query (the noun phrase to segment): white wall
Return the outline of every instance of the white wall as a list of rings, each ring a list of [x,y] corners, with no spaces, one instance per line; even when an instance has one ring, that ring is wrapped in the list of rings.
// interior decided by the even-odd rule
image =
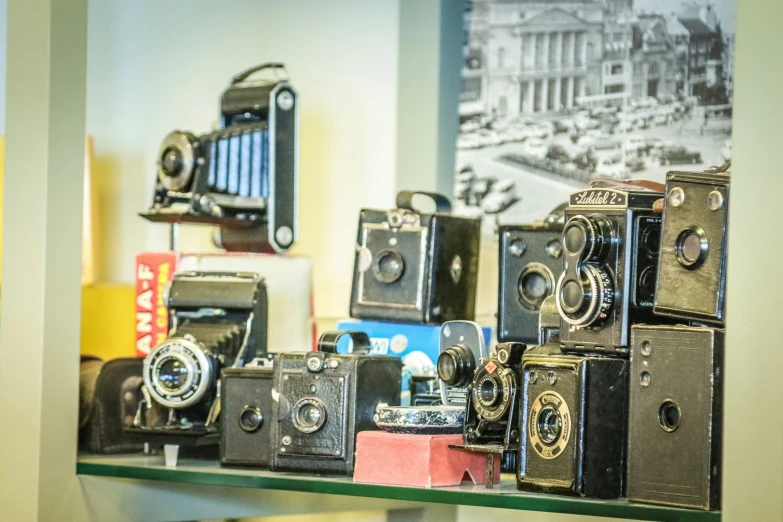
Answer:
[[[357,216],[361,206],[391,207],[394,184],[399,15],[399,1],[332,0],[260,1],[241,0],[170,2],[155,0],[89,2],[87,131],[95,137],[100,212],[105,218],[98,231],[103,253],[99,276],[110,282],[132,282],[134,253],[168,248],[167,226],[149,224],[135,215],[149,206],[153,189],[155,156],[162,138],[175,127],[204,133],[217,120],[219,96],[233,74],[264,61],[285,61],[300,96],[301,145],[300,242],[294,251],[317,257],[314,274],[318,316],[347,315]],[[208,228],[180,227],[180,247],[189,250],[212,248]]]

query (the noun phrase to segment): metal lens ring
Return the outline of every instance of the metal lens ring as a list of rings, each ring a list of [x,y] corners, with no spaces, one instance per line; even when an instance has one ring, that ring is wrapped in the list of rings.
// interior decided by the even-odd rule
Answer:
[[[598,326],[605,321],[614,303],[614,284],[608,273],[601,267],[590,264],[585,264],[579,267],[579,279],[566,278],[566,271],[560,276],[555,294],[557,308],[562,318],[568,323],[576,327]]]
[[[405,269],[405,264],[401,255],[397,251],[385,249],[379,252],[375,257],[372,264],[372,271],[374,276],[379,283],[389,284],[394,283],[402,277]]]
[[[605,216],[598,214],[588,216],[577,215],[569,219],[564,226],[562,239],[565,252],[571,256],[577,256],[584,260],[594,260],[600,258],[611,239],[611,227]]]
[[[572,421],[568,405],[562,396],[554,391],[549,390],[541,393],[532,403],[528,419],[528,432],[531,445],[536,453],[541,457],[548,460],[554,459],[563,453],[569,443],[572,427]]]
[[[306,434],[313,433],[321,429],[326,421],[327,415],[325,404],[320,399],[313,397],[307,397],[299,400],[294,406],[292,414],[292,420],[295,428],[301,432]]]
[[[466,346],[459,344],[451,347],[443,351],[439,356],[437,362],[437,370],[439,378],[447,385],[452,386],[463,386],[470,383],[476,367],[476,361],[473,352]]]
[[[190,133],[179,131],[173,131],[165,137],[160,147],[158,157],[158,178],[160,182],[167,190],[180,191],[186,188],[188,183],[191,179],[198,159],[199,150],[199,143],[196,137]]]
[[[491,360],[479,369],[474,379],[471,392],[474,406],[478,414],[484,421],[493,422],[500,420],[509,413],[512,406],[512,394],[517,386],[517,380],[514,371],[509,368],[499,366]]]
[[[263,425],[264,417],[260,409],[255,406],[245,405],[241,412],[238,419],[240,428],[247,433],[252,433],[258,430]]]
[[[213,373],[212,363],[205,351],[198,343],[182,338],[172,338],[161,343],[145,358],[143,366],[143,376],[146,387],[155,401],[169,408],[184,408],[195,404],[202,399],[209,388],[213,378]]]
[[[551,295],[555,286],[555,282],[553,273],[546,265],[539,263],[529,263],[521,270],[518,282],[518,291],[521,304],[527,308],[534,310],[539,310],[545,298]]]
[[[708,239],[704,230],[698,226],[692,226],[683,230],[679,233],[675,242],[675,254],[679,263],[685,268],[691,270],[698,268],[704,261],[708,255],[709,247]]]
[[[666,400],[661,405],[659,409],[659,421],[662,429],[667,432],[671,433],[677,430],[680,424],[682,415],[681,409],[677,403],[671,400]]]

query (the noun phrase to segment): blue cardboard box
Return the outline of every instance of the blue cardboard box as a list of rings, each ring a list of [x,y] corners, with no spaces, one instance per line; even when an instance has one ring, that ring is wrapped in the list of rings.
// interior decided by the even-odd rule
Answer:
[[[355,330],[365,332],[370,338],[372,346],[371,354],[395,356],[402,358],[404,367],[402,387],[403,395],[403,406],[409,398],[409,375],[436,375],[436,364],[439,353],[440,326],[397,323],[370,321],[347,320],[341,322],[337,325],[338,330]],[[348,353],[351,348],[350,339],[346,337],[340,340],[337,349],[338,353]],[[482,328],[487,347],[491,339],[491,328]]]

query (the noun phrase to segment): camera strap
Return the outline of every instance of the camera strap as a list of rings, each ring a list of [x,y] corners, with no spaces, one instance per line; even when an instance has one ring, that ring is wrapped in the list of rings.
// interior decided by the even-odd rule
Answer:
[[[339,339],[346,335],[350,336],[353,343],[353,348],[350,353],[354,354],[361,355],[370,353],[371,343],[368,335],[364,332],[358,331],[345,330],[341,331],[331,331],[323,333],[319,339],[317,347],[317,351],[327,353],[337,353],[337,348]]]
[[[648,180],[621,181],[608,178],[597,178],[589,182],[589,188],[600,188],[626,190],[644,190],[658,192],[664,192],[665,188],[664,184]]]
[[[450,200],[445,196],[439,193],[434,192],[416,191],[401,191],[397,194],[396,201],[397,208],[420,212],[413,206],[413,197],[417,195],[425,196],[433,200],[436,206],[436,212],[443,213],[450,213],[452,208]]]

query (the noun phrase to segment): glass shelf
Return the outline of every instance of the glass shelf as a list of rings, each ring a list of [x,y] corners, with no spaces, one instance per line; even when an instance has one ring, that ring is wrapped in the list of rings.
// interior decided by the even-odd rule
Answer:
[[[180,459],[177,468],[165,468],[162,455],[145,456],[141,455],[109,456],[80,455],[77,464],[77,474],[119,478],[266,489],[390,499],[397,500],[572,514],[667,522],[720,522],[720,512],[707,512],[629,503],[624,500],[602,501],[550,495],[525,493],[517,491],[513,475],[503,475],[500,484],[491,489],[480,486],[466,485],[442,488],[420,488],[352,483],[351,477],[277,473],[263,470],[221,467],[217,461],[196,459]]]

